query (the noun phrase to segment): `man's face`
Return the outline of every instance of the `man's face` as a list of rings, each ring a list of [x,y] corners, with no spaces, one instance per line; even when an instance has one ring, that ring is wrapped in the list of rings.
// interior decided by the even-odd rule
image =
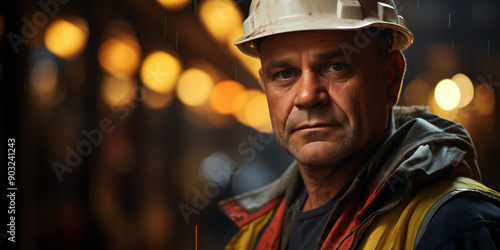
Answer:
[[[262,68],[261,73],[261,83],[267,95],[273,129],[278,142],[285,150],[296,158],[299,163],[316,166],[321,165],[340,164],[347,159],[358,156],[359,152],[369,152],[388,136],[390,131],[388,113],[397,100],[399,92],[399,85],[396,91],[390,83],[386,56],[380,56],[381,52],[375,37],[365,48],[357,48],[359,53],[353,53],[347,58],[343,52],[354,46],[355,31],[306,31],[288,33],[271,36],[262,42],[260,49]]]

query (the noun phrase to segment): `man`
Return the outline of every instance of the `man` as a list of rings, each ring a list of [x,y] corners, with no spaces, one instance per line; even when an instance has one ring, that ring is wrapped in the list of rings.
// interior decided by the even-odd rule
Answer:
[[[248,19],[244,23],[244,36],[234,43],[245,53],[261,59],[260,82],[267,96],[274,134],[278,142],[286,152],[297,159],[278,180],[262,189],[220,202],[220,207],[240,228],[226,249],[467,249],[494,249],[500,246],[500,194],[479,183],[480,176],[476,162],[475,149],[469,136],[462,126],[440,118],[418,108],[396,108],[405,69],[405,58],[401,52],[412,44],[413,36],[405,26],[392,1],[379,1],[313,0],[309,1],[261,0],[252,2]]]

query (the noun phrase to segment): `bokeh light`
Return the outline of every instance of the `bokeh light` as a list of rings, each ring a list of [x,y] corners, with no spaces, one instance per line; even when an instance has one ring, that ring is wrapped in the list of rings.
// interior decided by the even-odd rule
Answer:
[[[267,101],[265,94],[259,90],[251,89],[242,93],[237,96],[235,102],[235,106],[237,109],[235,115],[236,119],[243,124],[251,127],[259,131],[264,133],[268,133],[272,132],[272,128],[270,118]]]
[[[28,87],[30,91],[33,95],[34,100],[34,104],[42,106],[54,106],[62,102],[66,98],[68,91],[68,83],[60,79],[61,70],[59,66],[53,61],[49,59],[43,59],[35,64],[29,75],[29,80]]]
[[[146,57],[143,63],[141,68],[140,75],[141,79],[146,86],[152,90],[161,93],[167,93],[173,90],[174,86],[180,75],[182,71],[182,65],[178,58],[171,54],[167,53],[163,51],[155,51]]]
[[[233,42],[244,34],[241,24],[243,21],[243,15],[240,9],[235,5],[234,1],[226,0],[219,0],[215,1],[205,1],[200,4],[200,19],[203,25],[208,31],[210,35],[224,47],[243,65],[245,69],[253,75],[255,79],[259,79],[258,71],[261,66],[260,62],[257,58],[250,57],[240,52]]]
[[[442,79],[437,85],[434,92],[434,96],[437,104],[444,110],[451,110],[457,107],[460,101],[460,91],[456,83],[449,79]]]
[[[243,165],[241,168],[241,173],[233,176],[232,187],[234,193],[239,194],[250,191],[250,190],[254,190],[263,186],[271,182],[271,173],[270,168],[263,164],[258,162],[253,162]]]
[[[236,98],[239,94],[245,91],[245,87],[241,83],[231,80],[226,80],[217,84],[214,88],[210,97],[210,105],[213,110],[218,113],[223,114],[233,114],[236,110],[235,104]]]
[[[88,37],[88,25],[86,20],[80,17],[75,16],[67,19],[57,19],[48,26],[44,37],[44,41],[47,48],[50,51],[61,58],[68,59],[74,58],[82,52],[86,45]]]
[[[257,94],[257,91],[253,90],[247,90],[237,95],[234,102],[234,107],[235,111],[234,116],[238,122],[242,123],[244,125],[249,126],[249,125],[246,119],[245,112],[245,107],[248,100],[251,96],[252,95]]]
[[[161,6],[168,10],[178,11],[179,10],[183,9],[191,3],[191,0],[156,0]]]
[[[230,181],[234,166],[231,165],[233,162],[232,158],[225,152],[219,151],[220,152],[215,152],[211,154],[202,161],[200,165],[199,172],[200,177],[213,183],[220,187],[224,187],[228,185]]]
[[[108,39],[103,43],[99,49],[98,55],[99,61],[104,70],[113,75],[121,78],[133,76],[137,71],[140,62],[141,56],[140,46],[135,38],[124,34],[121,37]]]
[[[248,101],[245,108],[245,116],[247,121],[250,126],[257,130],[261,132],[268,133],[272,132],[272,130],[269,113],[267,99],[264,93],[261,92],[257,95],[255,95],[251,98]]]
[[[214,39],[224,44],[228,37],[234,30],[241,29],[241,24],[243,21],[243,14],[234,1],[226,0],[219,0],[215,1],[203,1],[200,5],[199,17],[202,23]]]
[[[137,84],[133,81],[129,79],[116,78],[115,76],[105,75],[102,80],[101,87],[101,94],[103,98],[109,105],[116,106],[122,106],[127,104],[131,102],[135,97],[135,92]]]
[[[259,59],[248,56],[241,52],[233,43],[239,38],[243,35],[243,31],[241,27],[239,27],[234,29],[228,37],[226,44],[232,55],[237,58],[240,63],[244,66],[244,68],[253,75],[255,79],[259,80],[259,76],[258,72],[261,67],[261,64]]]
[[[441,117],[452,121],[456,119],[460,109],[445,110],[440,107],[437,103],[436,99],[431,97],[429,100],[428,107],[429,105],[429,112],[430,112],[437,115]]]
[[[416,80],[413,80],[407,85],[405,89],[404,96],[405,105],[411,106],[412,105],[427,105],[428,101],[428,98],[431,91],[431,88],[428,83],[423,80],[419,79],[414,79]]]
[[[38,63],[37,63],[31,72],[30,77],[30,87],[33,93],[38,96],[45,96],[52,95],[55,91],[57,86],[58,80],[58,74],[59,70],[57,64],[50,60],[44,60]]]
[[[458,104],[458,108],[461,108],[467,106],[472,100],[474,96],[474,88],[473,84],[470,79],[466,75],[459,73],[452,77],[451,80],[456,83],[456,84],[460,91],[460,100]]]
[[[177,96],[182,103],[189,106],[198,106],[202,105],[207,102],[210,96],[214,83],[212,77],[206,72],[200,69],[196,68],[190,68],[183,73],[180,77],[177,85],[176,92]]]

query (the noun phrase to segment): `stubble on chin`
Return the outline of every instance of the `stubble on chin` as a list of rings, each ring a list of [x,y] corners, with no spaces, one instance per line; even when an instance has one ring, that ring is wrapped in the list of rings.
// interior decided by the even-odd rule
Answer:
[[[344,159],[348,157],[348,149],[352,147],[353,141],[348,138],[344,138],[346,139],[338,142],[338,144],[326,142],[310,142],[304,145],[300,149],[294,148],[290,148],[289,151],[292,156],[299,162],[305,165],[315,166],[332,165],[337,164]],[[308,144],[317,143],[316,149],[311,145],[307,145]]]

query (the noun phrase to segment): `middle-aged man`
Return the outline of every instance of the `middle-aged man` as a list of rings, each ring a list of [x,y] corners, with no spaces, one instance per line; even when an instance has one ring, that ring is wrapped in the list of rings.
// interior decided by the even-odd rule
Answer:
[[[500,247],[500,201],[499,194],[481,184],[474,147],[468,134],[462,126],[435,116],[419,108],[396,108],[405,69],[405,59],[402,53],[413,41],[412,33],[407,29],[392,0],[377,1],[373,0],[253,0],[249,15],[244,24],[244,36],[235,42],[241,51],[261,59],[260,82],[267,96],[274,134],[281,147],[297,159],[278,180],[262,189],[220,202],[220,207],[240,228],[226,249],[495,249]]]

